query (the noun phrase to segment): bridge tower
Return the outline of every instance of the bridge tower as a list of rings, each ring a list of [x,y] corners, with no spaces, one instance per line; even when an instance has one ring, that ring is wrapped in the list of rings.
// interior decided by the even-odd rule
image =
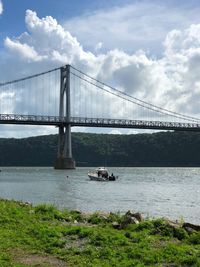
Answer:
[[[55,169],[75,169],[75,162],[72,156],[71,132],[70,115],[70,64],[60,68],[60,96],[59,117],[64,118],[64,122],[63,125],[59,126],[58,145],[58,150],[57,159],[55,163]]]

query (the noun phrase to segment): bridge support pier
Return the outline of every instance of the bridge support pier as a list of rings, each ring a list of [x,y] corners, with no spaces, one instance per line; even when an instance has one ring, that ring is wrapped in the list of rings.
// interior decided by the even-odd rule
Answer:
[[[75,169],[75,161],[71,158],[58,158],[55,163],[55,164],[54,168],[57,169]]]
[[[55,163],[55,169],[75,169],[75,162],[73,158],[72,157],[71,135],[71,127],[72,126],[68,125],[65,127],[63,126],[59,127],[58,146],[58,155],[57,159]]]
[[[66,66],[61,68],[60,87],[60,103],[59,116],[63,118],[63,125],[59,126],[58,147],[58,152],[57,159],[55,163],[55,169],[75,169],[75,162],[72,156],[71,134],[70,115],[70,65],[66,65]]]

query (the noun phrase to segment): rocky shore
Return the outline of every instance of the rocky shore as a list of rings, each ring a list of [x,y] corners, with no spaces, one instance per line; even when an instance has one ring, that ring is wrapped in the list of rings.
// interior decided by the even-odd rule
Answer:
[[[44,204],[42,205],[34,206],[30,203],[25,203],[0,199],[0,266],[88,266],[121,266],[200,266],[200,226],[188,222],[174,221],[162,218],[158,219],[146,219],[138,212],[129,211],[122,215],[115,213],[98,213],[86,214],[79,211],[74,211],[66,210],[60,211],[53,206]]]

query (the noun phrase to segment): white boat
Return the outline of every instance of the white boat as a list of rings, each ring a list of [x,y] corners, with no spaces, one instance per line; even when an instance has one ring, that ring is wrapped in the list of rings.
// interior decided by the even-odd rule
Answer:
[[[110,175],[109,176],[108,170],[104,167],[99,167],[93,171],[89,171],[88,174],[88,175],[90,179],[90,180],[101,181],[115,181],[118,177],[119,176],[114,176],[113,173]]]

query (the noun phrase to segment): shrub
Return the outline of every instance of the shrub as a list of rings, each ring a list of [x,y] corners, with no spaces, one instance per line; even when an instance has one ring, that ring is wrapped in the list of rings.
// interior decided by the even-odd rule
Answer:
[[[55,219],[59,220],[64,219],[64,214],[63,216],[62,212],[57,209],[52,205],[44,204],[42,204],[35,207],[35,213],[40,215],[43,220],[48,220]]]
[[[94,224],[101,224],[99,223],[105,222],[105,218],[103,218],[100,214],[96,212],[97,213],[92,214],[88,219],[88,222]]]
[[[77,211],[70,211],[70,216],[73,218],[71,219],[81,222],[84,220],[83,214],[82,216],[81,212]]]
[[[122,215],[121,217],[119,213],[110,213],[107,219],[108,219],[108,222],[116,222],[120,223],[122,220]]]
[[[158,219],[153,221],[154,228],[151,233],[154,234],[159,234],[163,236],[173,237],[174,233],[173,228],[162,219]]]
[[[145,229],[151,230],[154,229],[154,225],[152,221],[148,220],[149,221],[143,221],[138,224],[136,230],[140,230],[141,231]]]
[[[189,238],[189,243],[196,245],[199,245],[200,243],[200,232],[196,233],[193,233]]]
[[[188,235],[186,231],[184,230],[186,229],[180,228],[174,228],[173,232],[174,230],[174,237],[179,238],[177,239],[182,240],[188,237]]]

